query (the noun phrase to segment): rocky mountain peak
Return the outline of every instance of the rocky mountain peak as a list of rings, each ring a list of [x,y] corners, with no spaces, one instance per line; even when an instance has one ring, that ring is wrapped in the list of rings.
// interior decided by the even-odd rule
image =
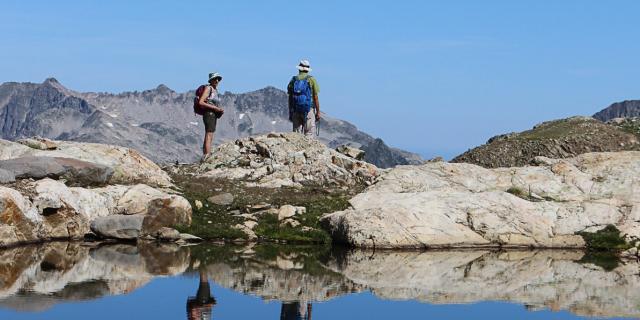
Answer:
[[[640,100],[625,100],[625,101],[613,103],[608,107],[594,114],[593,117],[601,121],[605,122],[615,118],[623,118],[640,117]]]
[[[174,91],[167,86],[163,84],[159,84],[156,88],[155,90],[162,94],[173,93],[176,91]]]

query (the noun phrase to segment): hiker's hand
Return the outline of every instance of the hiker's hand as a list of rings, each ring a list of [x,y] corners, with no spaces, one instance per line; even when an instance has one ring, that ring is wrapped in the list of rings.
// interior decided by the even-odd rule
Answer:
[[[315,118],[316,122],[320,121],[321,118],[320,113],[316,113],[315,116]]]
[[[217,107],[214,109],[214,112],[216,112],[220,114],[220,115],[224,114],[224,109]]]

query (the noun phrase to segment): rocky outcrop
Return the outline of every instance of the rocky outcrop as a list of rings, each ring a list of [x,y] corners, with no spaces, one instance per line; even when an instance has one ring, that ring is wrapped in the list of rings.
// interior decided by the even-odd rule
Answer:
[[[59,140],[68,140],[118,145],[132,148],[158,163],[193,162],[199,159],[204,132],[202,118],[193,113],[192,104],[195,95],[193,91],[178,93],[161,84],[155,89],[117,94],[75,92],[64,87],[56,79],[50,78],[41,84],[8,82],[0,85],[0,138],[14,140],[26,137],[39,136]],[[219,143],[259,134],[291,131],[291,124],[288,119],[287,93],[271,86],[263,89],[241,94],[225,93],[221,95],[226,114],[218,120],[215,143]],[[389,167],[401,164],[416,164],[422,160],[418,155],[388,147],[385,143],[359,130],[351,123],[324,115],[319,125],[321,129],[319,139],[331,148],[347,143],[368,151],[364,159],[380,167]]]
[[[102,219],[126,219],[132,215],[140,218],[136,231],[132,231],[131,224],[111,224],[110,232],[96,232],[103,236],[124,239],[123,234],[147,235],[153,235],[160,227],[172,227],[176,225],[189,225],[191,221],[191,207],[187,200],[180,196],[168,194],[145,185],[126,186],[120,185],[113,185],[101,188],[88,189],[79,187],[68,187],[61,182],[46,178],[38,181],[22,183],[16,186],[19,190],[0,186],[0,246],[4,246],[55,239],[80,239],[90,232],[92,225],[105,225]],[[93,227],[94,231],[106,229]],[[121,226],[120,230],[113,226]]]
[[[470,150],[454,158],[451,162],[460,163],[470,163],[489,168],[522,166],[531,164],[535,157],[540,156],[551,158],[566,158],[590,152],[611,152],[635,150],[640,150],[640,139],[635,135],[622,129],[617,126],[606,124],[592,118],[584,117],[574,117],[570,118],[546,122],[536,125],[533,129],[518,133],[512,133],[496,136],[488,140],[486,144]]]
[[[625,100],[627,101],[617,102],[612,104],[608,107],[594,114],[593,117],[601,121],[605,122],[611,120],[615,118],[623,118],[640,117],[640,100]]]
[[[298,133],[271,133],[271,134],[241,139],[221,145],[213,152],[213,156],[200,166],[199,170],[202,176],[215,179],[242,180],[254,186],[277,188],[283,186],[320,185],[335,185],[346,186],[361,183],[370,183],[382,171],[376,167],[363,161],[359,161],[328,148],[317,140],[308,138]]]
[[[585,253],[573,251],[511,251],[501,252],[481,251],[438,251],[416,252],[362,251],[356,250],[339,260],[329,263],[330,268],[382,299],[395,300],[414,300],[435,304],[479,303],[485,301],[507,301],[523,304],[530,310],[550,309],[554,311],[566,310],[581,316],[610,317],[640,317],[640,313],[635,302],[640,298],[640,280],[637,275],[638,262],[632,261],[608,271],[592,264],[581,262]]]
[[[91,184],[129,184],[142,183],[153,186],[167,187],[172,185],[168,175],[157,165],[134,150],[127,148],[102,144],[61,141],[55,141],[57,146],[54,150],[34,148],[10,141],[0,140],[0,168],[11,173],[17,178],[27,178],[40,179],[44,177],[65,178],[72,184],[84,185]]]
[[[590,153],[567,159],[536,158],[537,166],[489,169],[469,164],[431,163],[420,166],[403,166],[393,169],[380,177],[376,183],[349,201],[353,208],[325,215],[321,221],[335,241],[361,247],[394,248],[479,247],[548,247],[559,248],[582,247],[586,244],[577,232],[598,230],[609,224],[614,225],[631,239],[640,238],[640,165],[640,152],[629,151],[613,153]]]

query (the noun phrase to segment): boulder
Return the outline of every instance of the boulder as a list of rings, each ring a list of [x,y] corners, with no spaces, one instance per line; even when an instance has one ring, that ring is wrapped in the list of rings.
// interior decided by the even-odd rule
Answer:
[[[160,240],[167,241],[175,241],[181,239],[181,235],[180,232],[172,228],[164,227],[163,227],[157,230],[155,237]]]
[[[28,157],[41,157],[73,159],[93,164],[93,167],[81,169],[82,172],[104,167],[110,168],[111,173],[108,179],[108,184],[130,184],[141,183],[153,186],[167,187],[172,185],[169,177],[160,167],[134,150],[123,147],[101,144],[64,141],[53,141],[56,145],[56,150],[44,150],[28,147],[21,144],[0,139],[0,160],[5,160]],[[67,159],[65,163],[56,163],[62,166],[67,165],[78,168],[80,164]],[[52,163],[53,169],[61,169]]]
[[[294,216],[296,215],[296,207],[295,207],[291,205],[284,205],[279,208],[278,215],[278,220],[281,221]]]
[[[12,172],[15,177],[19,179],[24,178],[41,179],[46,177],[55,178],[62,176],[65,172],[65,168],[56,162],[54,158],[48,157],[42,157],[27,156],[5,160],[0,160],[0,168],[7,171]]]
[[[90,227],[93,232],[100,237],[105,238],[112,238],[126,240],[135,240],[140,236],[140,232],[144,218],[144,216],[139,214],[137,215],[116,215],[98,218],[92,222]]]
[[[0,186],[0,246],[5,246],[13,244],[33,241],[38,238],[38,227],[43,223],[43,218],[38,214],[37,209],[33,206],[29,200],[22,196],[18,191],[8,188]]]
[[[567,159],[536,158],[537,166],[489,169],[470,164],[438,162],[415,166],[404,166],[393,169],[380,177],[377,182],[350,200],[351,209],[325,215],[320,222],[331,234],[334,241],[362,247],[397,248],[482,247],[537,247],[562,248],[585,247],[585,241],[575,233],[582,231],[594,231],[613,224],[631,239],[640,236],[640,165],[640,151],[610,153],[590,153]]]
[[[207,201],[213,204],[219,205],[222,206],[227,206],[232,204],[234,200],[234,196],[232,194],[228,193],[220,193],[222,194],[215,195],[208,198],[207,197]]]
[[[141,234],[146,235],[144,234],[154,235],[161,227],[189,226],[191,223],[192,208],[188,201],[184,198],[180,196],[175,196],[171,196],[152,200],[148,205],[148,209],[143,222]]]
[[[342,145],[338,147],[337,146],[336,151],[349,157],[358,160],[363,160],[365,155],[365,153],[363,150],[355,148],[346,145]]]
[[[130,187],[118,200],[116,209],[118,214],[139,214],[146,215],[149,209],[148,207],[152,200],[167,197],[166,193],[146,185],[140,184]]]

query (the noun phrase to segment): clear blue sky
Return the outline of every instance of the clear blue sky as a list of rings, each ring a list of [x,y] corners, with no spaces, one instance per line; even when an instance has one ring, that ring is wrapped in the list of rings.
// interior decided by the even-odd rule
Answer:
[[[52,75],[69,88],[82,91],[127,91],[149,89],[163,83],[177,91],[186,91],[203,82],[209,70],[217,70],[225,76],[221,89],[236,92],[245,92],[271,85],[284,88],[300,58],[309,58],[321,88],[320,100],[323,111],[354,123],[365,131],[382,138],[390,144],[429,156],[440,154],[449,157],[484,142],[493,135],[526,129],[541,121],[576,115],[590,115],[616,101],[639,98],[638,76],[640,51],[640,1],[537,0],[533,1],[239,1],[119,1],[48,1],[2,0],[0,6],[0,81],[23,81],[40,82]]]

